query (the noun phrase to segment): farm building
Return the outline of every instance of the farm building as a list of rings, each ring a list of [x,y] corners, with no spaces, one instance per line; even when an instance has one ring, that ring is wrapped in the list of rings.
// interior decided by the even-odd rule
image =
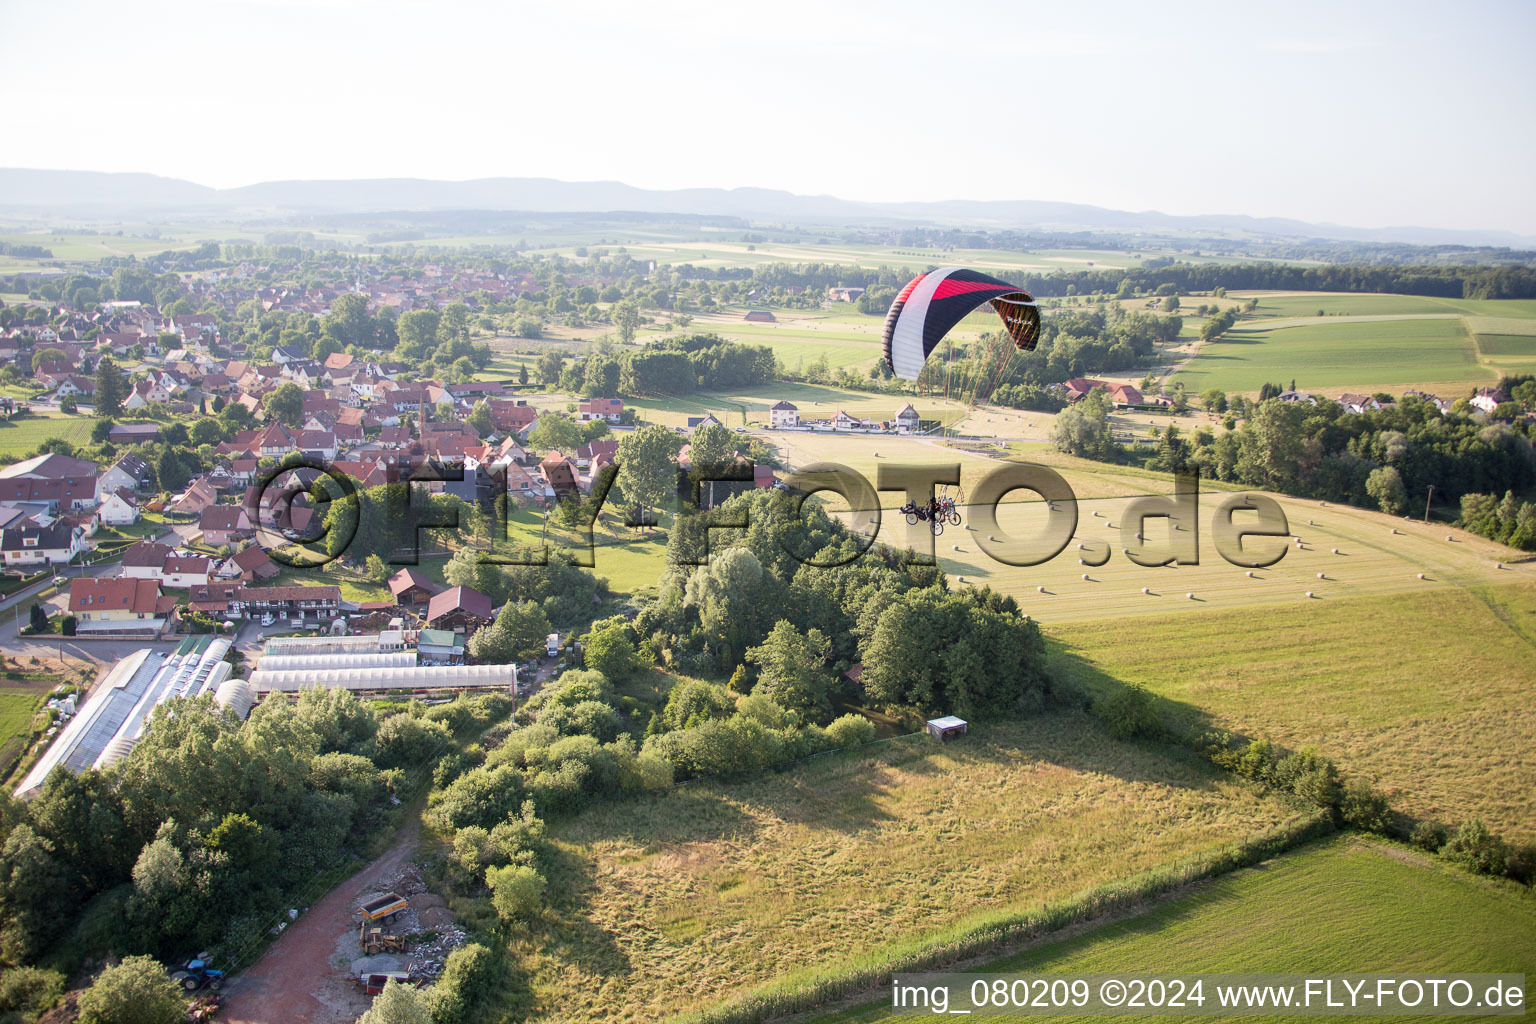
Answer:
[[[955,716],[945,716],[926,721],[927,732],[932,736],[943,741],[947,741],[965,734],[968,730],[968,722]]]
[[[189,637],[168,654],[145,647],[118,662],[99,683],[77,715],[72,719],[14,792],[17,797],[30,797],[38,791],[54,768],[62,766],[73,772],[105,767],[123,758],[139,740],[156,705],[173,698],[216,694],[229,677],[230,665],[224,659],[232,644],[228,638]]]
[[[405,650],[405,636],[401,630],[388,630],[377,634],[350,636],[301,637],[274,637],[267,640],[264,647],[263,657],[279,655],[336,654],[361,654]]]
[[[413,665],[388,668],[337,668],[267,671],[260,668],[252,674],[251,683],[258,693],[275,692],[292,692],[311,687],[339,688],[353,690],[420,690],[501,687],[513,688],[516,683],[516,668],[512,665]]]

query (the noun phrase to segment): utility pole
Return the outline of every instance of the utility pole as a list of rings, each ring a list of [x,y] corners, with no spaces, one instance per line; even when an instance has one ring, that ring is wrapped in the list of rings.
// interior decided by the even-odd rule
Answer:
[[[1427,524],[1427,523],[1434,486],[1431,484],[1429,486],[1424,517],[1424,523]]]

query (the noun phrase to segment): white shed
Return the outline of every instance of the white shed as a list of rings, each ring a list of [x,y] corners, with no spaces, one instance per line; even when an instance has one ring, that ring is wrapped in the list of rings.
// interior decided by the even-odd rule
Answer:
[[[926,721],[927,733],[943,742],[965,734],[968,730],[968,722],[956,716],[946,716]]]

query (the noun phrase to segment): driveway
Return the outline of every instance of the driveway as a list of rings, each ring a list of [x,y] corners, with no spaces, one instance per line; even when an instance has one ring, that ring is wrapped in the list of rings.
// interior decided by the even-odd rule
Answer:
[[[344,968],[333,964],[339,945],[356,932],[351,903],[359,894],[390,883],[413,861],[419,834],[418,808],[401,828],[392,847],[384,855],[328,893],[282,933],[255,965],[232,978],[225,986],[225,1001],[219,1017],[229,1024],[347,1024],[367,1010],[372,1002],[350,975],[350,962]]]

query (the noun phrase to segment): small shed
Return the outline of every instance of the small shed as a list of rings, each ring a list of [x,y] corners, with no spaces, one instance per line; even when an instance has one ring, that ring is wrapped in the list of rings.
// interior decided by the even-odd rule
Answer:
[[[965,734],[968,730],[968,722],[956,716],[946,716],[926,721],[927,733],[943,742]]]

